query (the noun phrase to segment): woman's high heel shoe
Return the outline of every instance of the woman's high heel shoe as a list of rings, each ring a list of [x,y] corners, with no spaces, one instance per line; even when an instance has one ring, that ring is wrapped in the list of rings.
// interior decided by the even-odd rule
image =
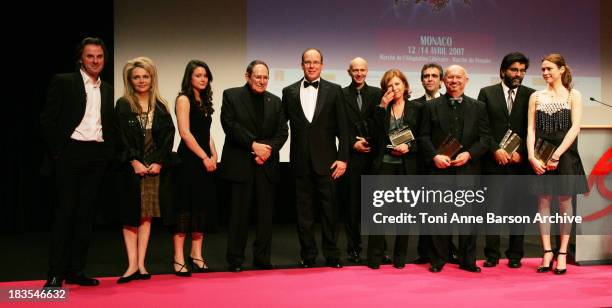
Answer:
[[[188,257],[188,261],[192,269],[193,270],[191,271],[203,273],[201,272],[207,272],[209,268],[208,267],[206,262],[202,259],[198,259],[190,257]],[[203,266],[201,267],[194,261],[199,261],[203,262]]]
[[[191,273],[186,265],[187,264],[181,264],[173,260],[171,263],[171,265],[173,269],[175,275],[181,277],[190,277],[191,275]],[[178,271],[174,270],[174,266],[175,264],[181,266]],[[184,267],[187,271],[183,272],[182,271]]]
[[[547,266],[542,266],[542,265],[537,268],[537,272],[540,273],[545,273],[551,271],[552,269],[553,258],[551,258],[551,259]],[[544,250],[544,255],[548,253],[553,253],[553,251],[551,250]],[[544,256],[543,257],[544,259]]]
[[[559,269],[558,267],[554,269],[554,274],[559,275],[565,274],[567,271],[567,264],[565,269]],[[567,252],[560,252],[559,250],[558,255],[567,255]]]

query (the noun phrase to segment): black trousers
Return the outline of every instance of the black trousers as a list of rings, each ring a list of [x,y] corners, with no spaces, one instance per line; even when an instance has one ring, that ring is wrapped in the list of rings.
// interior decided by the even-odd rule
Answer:
[[[487,183],[490,190],[496,192],[489,197],[491,201],[488,205],[489,211],[497,213],[499,215],[517,215],[521,214],[518,208],[524,204],[536,204],[536,200],[528,198],[524,192],[527,188],[522,181],[520,176],[510,174],[509,176],[495,175],[494,180],[491,180]],[[505,252],[507,259],[516,259],[520,260],[524,254],[523,248],[524,240],[524,226],[519,224],[509,224],[510,231],[508,248]],[[486,230],[484,254],[486,258],[497,259],[501,259],[500,246],[500,239],[501,227],[498,223],[485,225]],[[523,193],[511,193],[515,190],[523,191]]]
[[[380,265],[386,249],[386,242],[385,235],[369,235],[368,238],[367,257],[369,265]],[[395,235],[395,241],[393,255],[393,261],[394,265],[403,265],[406,263],[406,259],[409,235]],[[379,175],[401,175],[405,174],[404,168],[403,164],[394,164],[382,163],[381,168],[378,172]]]
[[[235,266],[243,265],[245,257],[245,249],[248,237],[249,221],[251,205],[255,203],[256,219],[256,236],[253,245],[253,262],[259,264],[269,264],[271,260],[272,226],[273,220],[273,212],[275,189],[274,184],[270,182],[262,168],[257,167],[251,179],[245,182],[233,182],[231,185],[231,209],[230,213],[226,259],[229,264]]]
[[[358,161],[355,161],[356,166],[347,169],[347,172],[344,176],[341,183],[343,187],[340,191],[342,192],[341,204],[345,215],[345,231],[347,243],[346,252],[351,254],[352,252],[361,253],[362,249],[361,245],[362,241],[360,226],[361,224],[361,176],[363,173],[361,169],[362,162]]]
[[[315,214],[317,207],[319,210],[322,232],[322,251],[325,258],[329,261],[336,261],[340,259],[340,254],[337,244],[337,209],[336,186],[330,175],[318,175],[312,170],[306,175],[296,177],[296,188],[297,226],[298,235],[301,247],[301,257],[305,260],[315,260],[318,254],[317,245],[315,240],[314,231]]]
[[[432,243],[429,254],[430,258],[430,264],[434,266],[442,266],[447,263],[451,254],[450,247],[452,246],[448,243],[452,243],[452,235],[431,235]],[[475,233],[468,235],[459,235],[459,245],[457,253],[460,265],[471,266],[475,265],[476,259],[476,241],[477,237]]]
[[[56,186],[58,197],[58,203],[54,213],[54,218],[50,241],[49,276],[57,276],[62,277],[73,274],[82,274],[86,264],[88,249],[95,218],[95,207],[101,182],[108,163],[108,151],[103,143],[93,142],[85,142],[70,140],[56,162]]]

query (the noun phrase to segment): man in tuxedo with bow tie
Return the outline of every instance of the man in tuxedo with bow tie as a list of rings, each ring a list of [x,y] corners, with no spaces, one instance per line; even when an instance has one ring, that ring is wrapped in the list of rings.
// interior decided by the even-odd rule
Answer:
[[[282,90],[282,102],[286,117],[290,123],[291,138],[290,145],[290,159],[292,172],[295,178],[298,233],[301,247],[302,267],[314,267],[318,253],[314,233],[315,208],[319,208],[322,230],[322,250],[328,266],[336,268],[341,267],[339,250],[337,246],[337,205],[335,181],[341,177],[346,170],[349,152],[347,119],[340,86],[322,79],[320,76],[323,65],[323,55],[318,49],[310,48],[303,52],[301,66],[305,77]],[[338,147],[336,147],[336,138],[338,138]]]
[[[468,80],[467,73],[464,68],[458,65],[451,65],[444,71],[444,82],[447,93],[429,102],[424,105],[421,130],[419,141],[424,154],[424,159],[430,166],[430,174],[451,176],[456,175],[479,175],[481,171],[481,159],[486,153],[490,143],[488,118],[484,104],[463,94]],[[476,240],[474,228],[470,228],[459,235],[459,267],[464,270],[472,272],[480,272],[480,268],[476,264],[475,248]],[[449,261],[449,242],[451,235],[447,234],[437,234],[432,236],[433,245],[430,250],[430,272],[440,272],[445,264]],[[437,152],[437,149],[449,135],[455,138],[463,147],[456,156],[451,157]]]
[[[483,174],[495,176],[495,180],[490,181],[490,189],[496,192],[492,197],[489,206],[489,211],[501,214],[514,214],[508,212],[529,201],[516,198],[525,198],[524,194],[511,194],[507,193],[509,186],[513,189],[526,190],[517,179],[512,175],[530,174],[530,167],[526,158],[526,150],[525,143],[527,132],[527,118],[528,102],[531,95],[535,90],[521,85],[529,65],[528,57],[519,52],[514,52],[506,55],[502,60],[500,67],[500,83],[482,88],[479,93],[478,100],[485,103],[491,126],[491,141],[488,153],[483,160]],[[500,225],[487,225],[486,235],[485,254],[486,260],[482,266],[486,267],[494,267],[498,264],[500,256]],[[509,246],[505,253],[508,259],[508,267],[517,268],[521,267],[521,259],[523,255],[523,229],[517,229],[518,225],[510,224]],[[521,138],[521,143],[518,149],[510,154],[498,145],[509,129]]]
[[[247,66],[245,76],[246,82],[245,86],[224,90],[221,111],[221,122],[226,136],[222,154],[220,176],[231,182],[231,206],[226,257],[229,271],[240,272],[245,258],[244,253],[247,241],[251,203],[255,199],[257,224],[255,241],[253,245],[253,266],[259,269],[270,269],[274,267],[271,262],[272,224],[275,186],[280,179],[279,152],[288,137],[287,124],[282,107],[280,98],[266,91],[269,78],[269,70],[267,64],[260,60],[254,60]]]

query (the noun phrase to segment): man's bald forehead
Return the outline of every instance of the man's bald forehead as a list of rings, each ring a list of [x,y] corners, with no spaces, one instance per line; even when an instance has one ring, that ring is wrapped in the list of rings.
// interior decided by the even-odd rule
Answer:
[[[352,60],[351,60],[349,65],[349,69],[351,68],[355,65],[362,65],[367,66],[368,64],[366,60],[360,57],[357,57]]]
[[[462,66],[454,64],[456,65],[452,65],[446,68],[445,73],[445,75],[450,74],[450,72],[452,72],[456,74],[459,74],[464,76],[468,75],[466,71]]]

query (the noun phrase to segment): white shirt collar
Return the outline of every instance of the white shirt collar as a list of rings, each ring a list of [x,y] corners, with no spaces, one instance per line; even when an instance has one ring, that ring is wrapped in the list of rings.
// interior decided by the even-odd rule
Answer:
[[[84,84],[92,84],[94,88],[96,88],[100,87],[101,81],[100,77],[98,76],[97,80],[93,81],[89,75],[82,69],[80,69],[80,72],[84,82]]]

